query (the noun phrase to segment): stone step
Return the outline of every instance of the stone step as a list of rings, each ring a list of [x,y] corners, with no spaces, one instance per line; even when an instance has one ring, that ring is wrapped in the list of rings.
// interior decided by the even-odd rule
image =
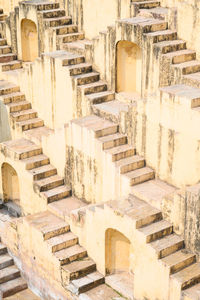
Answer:
[[[106,284],[101,284],[94,288],[93,288],[85,293],[80,294],[79,296],[79,300],[106,300],[123,300],[128,299],[121,296],[121,293],[119,293],[112,288],[110,287]],[[122,285],[122,290],[124,287],[122,283]],[[117,281],[116,284],[118,284]]]
[[[50,248],[53,253],[67,248],[76,245],[78,242],[78,237],[71,232],[67,232],[67,233],[62,234],[47,240],[47,244],[49,248]]]
[[[157,19],[164,20],[168,21],[169,9],[164,7],[153,7],[155,8],[145,9],[140,9],[139,14],[140,12],[140,17],[141,15],[144,16],[151,17]]]
[[[75,261],[69,264],[63,265],[61,268],[62,277],[62,281],[64,285],[65,286],[69,284],[71,280],[77,279],[84,276],[96,271],[96,265],[94,261],[88,257],[82,259],[81,260]]]
[[[7,53],[9,54],[1,54],[0,57],[0,61],[1,65],[2,63],[6,63],[11,62],[17,59],[17,56],[16,55],[12,53]]]
[[[148,167],[144,167],[130,172],[125,173],[124,176],[126,176],[126,178],[130,180],[130,184],[131,186],[134,185],[141,183],[142,183],[151,179],[153,179],[155,178],[155,174],[153,170],[152,169]]]
[[[178,70],[183,74],[181,75],[185,75],[198,72],[200,71],[200,61],[194,60],[190,61],[189,61],[177,64],[172,65],[173,67],[174,68]]]
[[[22,139],[12,140],[10,140],[1,144],[1,149],[2,147],[3,151],[7,151],[12,158],[15,159],[21,160],[35,156],[42,154],[42,149],[41,147],[36,145],[30,141],[23,138]]]
[[[116,162],[116,166],[119,170],[120,174],[124,174],[128,172],[133,171],[137,169],[142,168],[145,166],[145,162],[144,158],[138,155],[135,155],[130,157],[119,160],[121,161]]]
[[[58,35],[58,37],[61,41],[63,43],[69,43],[75,41],[80,40],[85,38],[85,36],[83,32],[76,32],[78,33],[73,33],[61,35]]]
[[[2,22],[6,20],[8,16],[4,14],[2,15],[0,15],[0,21]]]
[[[157,31],[144,34],[145,37],[152,39],[153,43],[164,42],[162,41],[176,40],[177,38],[177,31],[175,31],[167,29],[168,30]]]
[[[159,260],[160,259],[166,257],[171,254],[177,251],[178,251],[184,247],[184,239],[179,236],[175,234],[171,234],[169,235],[164,237],[151,243],[151,246],[155,253]]]
[[[5,81],[2,81],[1,85],[0,83],[0,96],[2,96],[17,92],[19,92],[20,91],[20,87],[15,85],[15,84],[10,83]]]
[[[62,65],[65,66],[70,66],[78,64],[81,64],[85,62],[85,57],[81,55],[77,55],[72,53],[68,53],[68,55],[65,55],[62,61]]]
[[[70,217],[70,213],[74,210],[77,210],[86,206],[87,204],[81,200],[75,197],[70,197],[70,196],[67,198],[61,199],[52,203],[48,204],[47,209],[48,207],[48,210],[60,218],[64,219],[64,220],[69,218]]]
[[[84,127],[88,130],[92,131],[94,135],[94,138],[99,138],[108,135],[114,134],[118,132],[119,128],[118,124],[105,120],[94,115],[90,115],[90,116],[83,117],[75,120],[71,120],[72,125],[73,123],[77,125],[77,126]]]
[[[64,179],[61,177],[57,175],[55,175],[39,180],[35,181],[34,184],[34,190],[38,192],[44,192],[50,190],[57,188],[55,187],[63,186],[64,182]]]
[[[63,249],[54,253],[55,257],[58,261],[60,265],[68,264],[69,263],[76,260],[80,260],[80,259],[85,257],[87,255],[87,251],[82,247],[79,245],[77,244],[75,245],[65,249]]]
[[[0,44],[0,55],[7,54],[11,53],[12,51],[11,47],[7,45],[3,45],[2,47]],[[0,57],[1,59],[1,55]],[[14,57],[16,57],[15,55]]]
[[[2,254],[4,255],[0,255],[0,270],[1,270],[14,264],[14,262],[12,258],[12,257],[9,256],[9,254]]]
[[[16,266],[14,265],[12,266],[10,266],[5,268],[1,270],[0,275],[0,284],[1,284],[14,279],[20,277],[20,272]]]
[[[148,204],[141,207],[135,207],[126,212],[126,215],[130,218],[134,220],[135,224],[135,228],[138,229],[142,227],[146,226],[155,222],[161,221],[162,219],[162,212]]]
[[[195,285],[189,288],[184,290],[182,293],[183,297],[182,295],[183,298],[181,299],[186,300],[199,300],[200,298],[199,299],[200,295],[200,284],[195,284]]]
[[[67,25],[71,24],[71,17],[65,16],[61,16],[63,17],[59,17],[49,18],[43,19],[43,21],[46,26],[55,27],[60,26]]]
[[[4,104],[7,104],[17,102],[25,101],[25,94],[21,92],[15,92],[10,94],[4,95],[1,96],[1,97],[3,100]]]
[[[2,284],[0,284],[0,294],[2,298],[3,298],[16,294],[16,293],[25,289],[27,289],[27,284],[25,280],[22,278],[20,277]]]
[[[7,44],[7,40],[2,38],[0,38],[0,46],[8,45]]]
[[[162,257],[162,262],[169,270],[170,274],[173,274],[196,262],[196,255],[191,253],[187,250],[186,249],[182,249],[182,250],[177,251],[174,253],[163,258]]]
[[[172,64],[178,64],[183,63],[187,61],[191,61],[196,59],[196,52],[192,50],[184,49],[186,50],[183,50],[171,52],[168,53],[163,55],[164,58],[168,58]]]
[[[38,1],[38,4],[37,2],[33,3],[29,3],[32,5],[33,5],[37,6],[37,10],[39,11],[43,11],[48,10],[46,11],[57,9],[59,9],[60,4],[58,3],[59,2],[55,3],[49,1],[45,1],[43,4],[43,1]]]
[[[69,224],[64,221],[60,218],[53,214],[48,211],[44,211],[36,214],[27,216],[24,220],[31,226],[41,233],[42,236],[45,242],[47,240],[65,233],[69,231],[70,227]]]
[[[134,155],[135,153],[135,149],[131,146],[127,144],[123,145],[112,148],[105,150],[106,153],[111,156],[112,161],[115,162],[120,160]]]
[[[186,49],[186,42],[182,40],[175,40],[171,41],[167,41],[159,42],[155,44],[154,43],[154,47],[160,50],[162,54],[165,54],[171,52],[178,51]]]
[[[104,92],[95,93],[87,95],[87,97],[91,103],[92,105],[97,104],[99,104],[105,102],[114,100],[115,96],[115,93],[111,91],[102,91]]]
[[[80,86],[81,85],[91,84],[91,83],[99,81],[100,77],[99,73],[95,72],[91,72],[89,73],[78,75],[73,76],[74,81],[75,79],[76,84]]]
[[[54,9],[41,11],[42,15],[43,13],[43,17],[44,19],[48,18],[61,17],[65,16],[65,10],[58,8],[59,9]]]
[[[134,18],[123,19],[118,21],[120,24],[125,26],[129,24],[130,24],[136,28],[138,27],[138,28],[142,34],[150,32],[160,31],[168,29],[168,23],[164,21],[151,18],[141,17],[132,17]]]
[[[162,1],[151,0],[147,1],[134,1],[132,0],[131,4],[134,5],[138,6],[139,9],[149,9],[160,6],[160,2]]]
[[[64,35],[73,33],[77,33],[78,31],[78,27],[79,26],[72,24],[68,25],[58,26],[52,27],[52,29],[56,30],[56,34],[59,35]]]
[[[43,192],[42,191],[42,195],[43,195],[46,200],[47,198],[47,203],[51,203],[52,202],[57,201],[70,196],[71,194],[71,188],[66,186],[66,185],[62,186]]]
[[[129,107],[127,103],[117,100],[111,100],[111,101],[93,105],[93,113],[103,118],[110,120],[114,122],[119,123],[120,119],[121,112],[128,112]]]
[[[7,106],[9,108],[9,112],[12,113],[18,112],[31,109],[31,103],[27,101],[22,101],[18,102],[8,103]]]
[[[193,73],[188,75],[184,75],[183,78],[183,83],[185,84],[193,87],[200,88],[200,72],[196,72],[198,73]]]
[[[41,127],[31,129],[27,131],[26,131],[23,133],[25,137],[26,138],[33,142],[37,144],[41,144],[42,143],[42,139],[43,137],[47,137],[53,133],[53,130],[45,126],[41,126]]]
[[[1,243],[0,244],[0,255],[6,254],[7,252],[7,247]]]
[[[110,149],[114,147],[117,147],[122,145],[127,144],[127,136],[123,134],[117,132],[117,133],[105,136],[102,137],[97,140],[102,144],[102,150],[105,150]]]
[[[164,97],[165,101],[174,101],[175,103],[184,104],[188,106],[186,107],[192,108],[196,108],[200,106],[200,89],[191,87],[187,85],[179,84],[175,85],[169,86],[161,88],[160,87],[161,97],[165,96]]]
[[[80,86],[79,85],[79,89],[81,89],[84,94],[87,95],[91,94],[96,93],[107,91],[107,83],[103,81],[100,80],[100,81],[88,84],[87,84]]]
[[[84,55],[85,57],[86,51],[86,47],[91,48],[92,46],[92,41],[84,38],[85,39],[75,41],[68,43],[62,45],[63,49],[72,53],[78,54],[80,55]]]
[[[24,110],[16,112],[10,114],[12,119],[17,122],[25,121],[28,120],[37,118],[37,111],[36,111],[32,109],[26,109],[28,110]]]
[[[44,126],[44,121],[42,119],[38,118],[34,118],[34,119],[25,120],[25,121],[16,122],[16,125],[20,127],[21,127],[22,132],[23,131],[26,131],[31,129],[40,127]]]
[[[0,64],[0,69],[1,67],[2,72],[13,70],[20,69],[23,67],[22,64],[22,62],[17,60],[12,60],[14,61],[3,63]]]
[[[70,75],[71,76],[73,76],[80,75],[80,74],[92,72],[92,64],[88,63],[80,63],[82,64],[78,64],[71,66],[68,67]]]
[[[192,286],[200,282],[200,263],[195,263],[191,265],[176,273],[172,275],[171,274],[171,279],[176,281],[177,284],[181,290],[183,290]]]
[[[31,170],[35,168],[38,168],[45,165],[48,165],[50,162],[49,158],[45,155],[41,154],[42,155],[39,155],[32,157],[22,160],[21,160],[25,165],[26,170]]]
[[[33,169],[29,171],[32,176],[33,176],[33,180],[37,181],[40,180],[41,180],[48,177],[53,176],[57,174],[57,169],[53,166],[49,164],[47,165],[41,166]]]
[[[165,220],[161,220],[161,221],[156,222],[139,229],[139,230],[143,235],[144,239],[146,243],[150,243],[167,235],[170,235],[173,231],[173,225]]]
[[[87,291],[96,287],[105,282],[105,279],[103,275],[96,271],[96,272],[91,273],[79,279],[72,280],[68,287],[68,291],[69,289],[72,293],[77,295],[81,293],[87,292]]]

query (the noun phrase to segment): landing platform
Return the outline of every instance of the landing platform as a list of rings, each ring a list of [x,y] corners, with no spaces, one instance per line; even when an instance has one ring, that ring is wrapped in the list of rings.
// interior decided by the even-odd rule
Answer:
[[[126,272],[121,272],[114,274],[107,276],[106,276],[105,280],[106,284],[110,286],[111,287],[121,295],[125,297],[130,300],[134,300],[133,295],[133,289],[134,275]]]
[[[168,184],[163,181],[156,179],[157,180],[152,180],[136,185],[131,188],[131,193],[133,194],[137,197],[145,201],[151,205],[161,210],[162,210],[162,202],[163,198],[167,196],[176,192],[177,190],[176,188]]]

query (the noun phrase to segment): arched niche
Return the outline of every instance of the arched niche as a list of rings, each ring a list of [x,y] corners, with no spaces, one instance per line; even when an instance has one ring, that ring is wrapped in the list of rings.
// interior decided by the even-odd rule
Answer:
[[[21,33],[22,53],[22,60],[26,62],[31,62],[35,60],[38,56],[38,35],[37,28],[36,24],[32,21],[28,19],[23,19],[21,22]]]
[[[2,178],[3,197],[3,201],[5,206],[8,210],[10,214],[16,217],[21,215],[20,200],[20,190],[18,177],[17,173],[13,167],[9,164],[4,162],[1,168]]]
[[[142,52],[141,48],[137,45],[131,42],[127,41],[119,41],[116,46],[116,92],[118,93],[122,92],[131,93],[135,93],[141,95],[142,70]]]
[[[109,274],[113,274],[119,272],[129,272],[130,270],[130,250],[131,244],[128,238],[118,231],[114,229],[107,229],[105,239],[105,257],[106,273]]]

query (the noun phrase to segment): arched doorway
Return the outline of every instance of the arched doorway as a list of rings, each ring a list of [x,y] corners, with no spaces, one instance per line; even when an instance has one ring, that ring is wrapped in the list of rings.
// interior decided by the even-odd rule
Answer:
[[[106,272],[107,274],[111,274],[119,272],[129,272],[130,268],[130,248],[131,244],[129,240],[121,233],[118,231],[114,229],[108,229],[106,232],[106,242],[105,246],[106,256]]]
[[[116,92],[136,93],[140,95],[141,93],[142,71],[142,52],[139,46],[131,42],[125,41],[120,41],[117,43],[116,50],[116,61],[117,65],[116,70],[117,70],[116,79]]]
[[[20,202],[20,192],[18,176],[15,170],[12,166],[7,163],[3,163],[1,170],[2,172],[2,180],[3,196],[3,200],[4,204],[12,215],[17,216],[21,215]]]
[[[22,55],[22,60],[26,62],[27,61],[33,62],[38,56],[38,36],[36,24],[32,21],[28,19],[23,19],[21,23],[21,35]]]

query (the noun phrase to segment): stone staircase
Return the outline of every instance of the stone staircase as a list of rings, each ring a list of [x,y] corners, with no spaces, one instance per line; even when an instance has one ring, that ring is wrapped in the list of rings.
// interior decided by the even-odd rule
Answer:
[[[17,55],[13,53],[11,47],[7,45],[7,40],[3,38],[2,37],[0,33],[0,72],[12,71],[14,70],[21,69],[22,67],[22,61],[17,60]]]
[[[10,82],[4,80],[0,80],[0,98],[6,106],[8,112],[10,123],[10,127],[12,130],[13,138],[18,138],[23,135],[29,139],[39,144],[41,143],[42,136],[48,136],[52,131],[48,127],[44,126],[44,121],[38,117],[37,111],[33,110],[31,103],[26,100],[25,94],[21,92],[19,86],[16,85]]]
[[[140,245],[144,250],[143,243],[147,249],[144,253],[149,253],[148,256],[152,265],[152,261],[158,262],[162,270],[160,274],[168,274],[168,279],[169,299],[182,299],[181,297],[185,295],[193,295],[193,297],[186,299],[198,299],[200,276],[200,263],[198,263],[196,255],[185,249],[184,239],[173,232],[173,225],[169,222],[163,219],[161,211],[134,196],[130,194],[128,197],[120,200],[109,201],[103,204],[86,207],[82,210],[86,210],[86,219],[89,213],[91,221],[95,219],[102,219],[102,224],[105,217],[109,214],[111,219],[112,214],[121,217],[131,223],[132,228],[135,228],[139,236],[140,241]],[[162,276],[157,279],[162,281]],[[163,298],[165,293],[163,292]]]
[[[87,251],[78,244],[78,237],[71,232],[69,224],[48,211],[46,211],[38,214],[26,217],[25,222],[30,226],[40,233],[42,245],[47,252],[44,253],[45,257],[49,257],[49,264],[53,263],[56,267],[58,274],[60,274],[61,282],[64,288],[71,292],[71,294],[78,297],[78,295],[93,289],[99,286],[104,289],[105,287],[104,283],[105,279],[104,276],[97,271],[95,262],[87,255]],[[118,295],[111,289],[108,290],[112,291],[113,296]],[[56,280],[59,280],[58,276]],[[104,298],[98,298],[103,300]]]
[[[65,10],[60,9],[60,4],[58,3],[53,3],[49,2],[46,4],[38,4],[38,11],[42,16],[44,30],[49,29],[56,32],[56,48],[57,50],[62,49],[64,48],[66,44],[77,40],[81,40],[84,39],[84,33],[78,31],[78,26],[73,24],[72,23],[72,18],[68,16],[66,16],[66,14]]]
[[[1,299],[6,298],[19,292],[23,290],[27,289],[27,284],[25,280],[21,277],[19,269],[14,265],[14,261],[13,260],[7,252],[7,248],[1,243],[0,244],[0,295]]]
[[[66,186],[63,178],[57,175],[57,169],[51,165],[48,157],[44,155],[41,147],[28,140],[22,138],[22,139],[8,141],[0,144],[2,151],[11,157],[16,160],[20,160],[21,163],[23,163],[24,167],[32,178],[34,192],[38,194],[45,202],[46,204],[68,197],[71,193],[70,187]]]
[[[119,126],[112,122],[103,119],[99,117],[94,115],[89,116],[85,117],[71,121],[71,126],[75,125],[74,129],[75,128],[80,127],[82,131],[88,130],[88,132],[92,132],[94,137],[97,141],[100,146],[101,150],[108,157],[107,164],[111,163],[115,166],[116,174],[119,174],[119,178],[123,177],[123,182],[127,182],[131,186],[153,179],[154,179],[155,175],[153,170],[146,166],[144,158],[136,154],[136,150],[133,146],[128,144],[127,135],[119,133]]]

